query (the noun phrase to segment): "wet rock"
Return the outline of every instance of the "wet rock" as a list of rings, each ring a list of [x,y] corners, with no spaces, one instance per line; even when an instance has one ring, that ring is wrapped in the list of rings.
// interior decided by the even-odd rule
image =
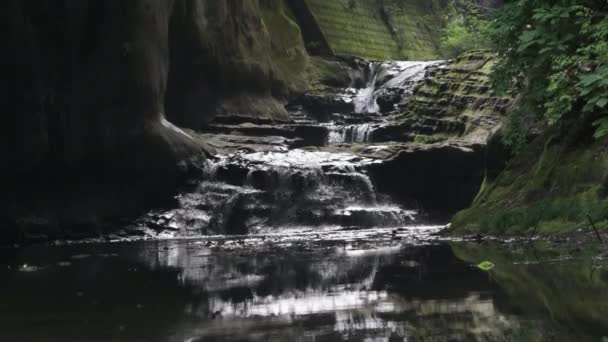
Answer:
[[[228,164],[222,165],[217,168],[215,172],[215,179],[218,181],[233,185],[244,185],[245,181],[246,181],[249,170],[245,165],[234,163],[236,164]]]
[[[281,137],[286,138],[285,143],[290,147],[294,148],[306,146],[323,146],[327,140],[328,131],[326,127],[312,124],[296,124],[274,125],[257,125],[248,123],[239,125],[211,125],[206,128],[206,132],[224,134],[249,136],[250,137]]]
[[[189,236],[202,233],[213,234],[246,234],[261,231],[279,231],[284,227],[301,225],[315,227],[341,225],[361,228],[366,227],[401,226],[412,222],[414,214],[395,205],[387,206],[390,200],[383,195],[380,204],[373,184],[364,171],[367,165],[375,163],[374,160],[346,153],[298,150],[284,152],[237,153],[230,156],[221,156],[215,161],[209,161],[205,173],[205,180],[195,190],[178,195],[176,208],[143,217],[139,224],[153,229],[153,234],[172,234],[171,236]]]
[[[307,109],[316,120],[323,122],[328,122],[331,114],[338,113],[351,113],[355,112],[355,106],[348,94],[342,94],[341,91],[333,91],[328,89],[320,93],[310,93],[305,95],[300,99],[300,103]]]

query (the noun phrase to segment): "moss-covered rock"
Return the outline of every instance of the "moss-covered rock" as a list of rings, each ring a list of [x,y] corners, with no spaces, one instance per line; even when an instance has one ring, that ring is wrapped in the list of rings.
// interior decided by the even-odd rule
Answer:
[[[582,117],[577,124],[570,126],[564,133],[552,128],[531,143],[523,152],[515,157],[498,177],[487,181],[472,206],[456,215],[452,228],[454,233],[480,232],[496,234],[519,234],[532,231],[543,233],[558,233],[570,231],[583,227],[591,229],[590,219],[597,228],[608,228],[608,201],[605,196],[605,186],[608,173],[608,157],[605,152],[606,141],[591,141],[592,130],[589,118]]]
[[[423,60],[436,59],[440,54],[438,41],[442,10],[445,6],[445,1],[435,0],[414,0],[408,1],[386,0],[381,1],[371,0],[356,1],[350,0],[335,0],[331,1],[317,0],[306,0],[305,2],[320,31],[321,37],[317,38],[319,42],[308,42],[324,45],[335,55],[351,55],[376,60]]]
[[[374,130],[374,139],[381,141],[396,141],[428,143],[435,143],[439,141],[455,141],[472,146],[486,146],[489,138],[495,135],[500,129],[506,112],[512,104],[512,98],[498,96],[492,91],[490,76],[491,69],[495,62],[495,55],[487,51],[472,51],[462,55],[457,59],[430,72],[422,84],[415,88],[412,96],[404,98],[403,102],[396,105],[400,112],[398,119],[391,123]]]
[[[169,79],[167,99],[167,113],[169,118],[179,125],[196,129],[211,121],[230,122],[286,122],[291,121],[282,105],[290,93],[302,91],[306,85],[302,74],[308,62],[308,58],[300,30],[284,0],[230,0],[218,2],[214,1],[190,0],[176,2],[171,21],[171,71]]]

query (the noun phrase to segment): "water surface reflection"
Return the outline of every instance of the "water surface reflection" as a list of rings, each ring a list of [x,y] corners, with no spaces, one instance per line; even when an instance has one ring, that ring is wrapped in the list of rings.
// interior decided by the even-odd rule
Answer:
[[[438,244],[419,246],[395,244],[363,248],[357,244],[266,246],[248,247],[244,241],[241,248],[227,248],[205,241],[186,240],[107,244],[97,244],[2,250],[0,309],[0,340],[8,341],[277,341],[510,341],[530,336],[547,338],[545,317],[541,315],[525,316],[489,274],[475,268],[455,257],[450,246]]]

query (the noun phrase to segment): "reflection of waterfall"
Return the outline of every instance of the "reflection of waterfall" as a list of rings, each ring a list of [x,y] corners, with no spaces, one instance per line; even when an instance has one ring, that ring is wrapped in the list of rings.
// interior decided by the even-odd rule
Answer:
[[[369,66],[368,82],[365,88],[359,89],[353,98],[353,102],[355,106],[355,113],[376,113],[380,111],[380,107],[377,102],[378,96],[390,89],[399,89],[403,95],[407,96],[411,95],[416,84],[423,79],[428,69],[434,67],[438,67],[446,62],[440,61],[427,61],[423,62],[415,61],[390,61],[386,62],[372,62]]]

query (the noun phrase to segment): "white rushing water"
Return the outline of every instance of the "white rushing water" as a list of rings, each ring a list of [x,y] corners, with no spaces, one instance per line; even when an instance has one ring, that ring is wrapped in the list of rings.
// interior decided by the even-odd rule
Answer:
[[[428,69],[441,66],[446,61],[388,61],[386,62],[372,62],[369,66],[368,82],[365,88],[359,89],[353,99],[356,113],[378,113],[380,108],[377,102],[377,98],[382,91],[393,88],[397,88],[404,91],[405,96],[411,95],[415,86],[424,78]]]
[[[380,109],[376,101],[374,95],[376,88],[376,83],[378,75],[378,71],[381,64],[375,63],[373,62],[369,64],[369,70],[368,81],[366,87],[359,90],[353,100],[355,108],[355,113],[377,113]]]
[[[398,92],[401,102],[412,95],[415,88],[424,78],[428,71],[444,65],[446,61],[388,61],[384,62],[369,62],[366,87],[360,89],[348,88],[345,92],[345,99],[353,102],[355,114],[379,114],[381,110],[378,100],[382,95],[386,95],[390,92]],[[348,125],[331,123],[327,125],[329,131],[328,144],[351,143],[364,143],[372,141],[373,133],[378,124],[366,123]]]
[[[366,171],[367,167],[380,161],[346,153],[336,153],[298,149],[285,152],[238,153],[222,156],[209,161],[204,173],[205,180],[194,189],[178,196],[176,208],[152,213],[142,222],[153,230],[164,230],[168,235],[163,237],[210,235],[208,234],[253,234],[260,232],[280,231],[286,227],[294,226],[335,227],[363,229],[374,228],[390,228],[410,226],[416,222],[416,213],[400,207],[385,196],[378,196],[372,180]]]
[[[348,125],[336,125],[332,124],[327,126],[329,130],[328,143],[332,144],[341,143],[362,143],[369,142],[372,136],[373,130],[373,126],[370,124]]]

